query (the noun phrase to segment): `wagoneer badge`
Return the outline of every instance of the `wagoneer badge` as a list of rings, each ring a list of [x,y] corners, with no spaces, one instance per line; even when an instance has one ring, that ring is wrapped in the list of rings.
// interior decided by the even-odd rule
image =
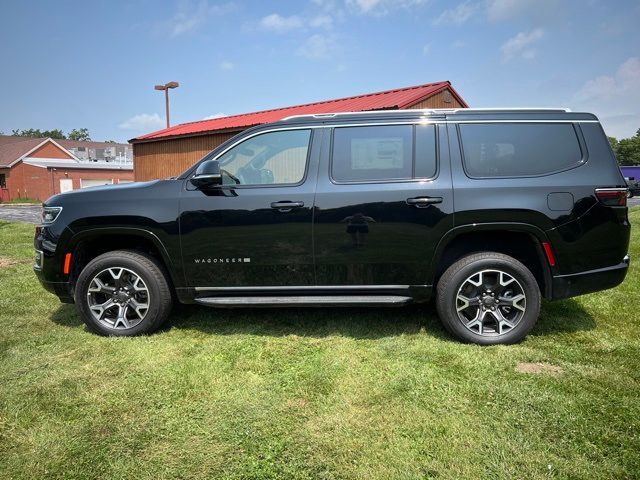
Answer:
[[[248,258],[238,258],[234,257],[230,258],[214,258],[208,257],[210,258],[195,258],[193,263],[200,264],[205,264],[236,263],[250,263],[252,259]]]

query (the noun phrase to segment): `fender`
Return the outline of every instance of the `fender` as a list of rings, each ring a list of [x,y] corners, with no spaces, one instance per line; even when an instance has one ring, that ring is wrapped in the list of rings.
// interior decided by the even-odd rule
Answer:
[[[163,242],[152,232],[143,228],[115,226],[113,227],[99,227],[86,229],[74,234],[69,241],[68,246],[68,251],[73,251],[81,241],[99,237],[104,237],[110,235],[117,235],[121,234],[140,237],[150,241],[156,247],[160,254],[173,283],[177,287],[180,282],[176,282],[175,267],[176,267]]]
[[[545,232],[540,228],[530,224],[514,222],[490,222],[486,223],[477,223],[461,225],[452,228],[441,238],[437,245],[432,259],[430,277],[430,284],[435,286],[436,267],[439,263],[447,246],[456,238],[463,234],[485,231],[506,231],[526,233],[531,236],[534,240],[535,247],[543,269],[545,284],[545,292],[542,292],[546,298],[551,298],[552,277],[553,273],[547,261],[541,243],[550,241]]]

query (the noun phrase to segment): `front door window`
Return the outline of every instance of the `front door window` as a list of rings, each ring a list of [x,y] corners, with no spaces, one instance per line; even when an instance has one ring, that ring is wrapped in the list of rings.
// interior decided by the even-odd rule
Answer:
[[[218,158],[223,177],[223,184],[230,185],[292,185],[300,183],[304,178],[310,139],[310,130],[306,128],[301,130],[286,130],[261,134],[250,138],[235,146]]]

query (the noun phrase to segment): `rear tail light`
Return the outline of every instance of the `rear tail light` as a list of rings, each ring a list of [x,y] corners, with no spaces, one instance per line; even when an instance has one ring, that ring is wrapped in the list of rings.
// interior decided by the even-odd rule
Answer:
[[[627,206],[627,196],[628,188],[599,188],[595,190],[596,196],[601,203],[608,206]]]

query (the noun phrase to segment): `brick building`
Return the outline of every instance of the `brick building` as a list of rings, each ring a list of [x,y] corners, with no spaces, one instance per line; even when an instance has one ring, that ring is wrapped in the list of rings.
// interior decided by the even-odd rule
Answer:
[[[10,136],[0,136],[0,202],[22,199],[35,199],[43,201],[52,195],[71,190],[93,186],[134,181],[132,163],[121,157],[119,161],[81,160],[68,149],[62,146],[59,142],[49,138],[34,138]],[[83,142],[72,142],[76,147]]]
[[[276,121],[288,116],[306,114],[336,113],[340,112],[400,109],[462,108],[469,107],[464,99],[457,93],[449,81],[443,81],[397,89],[268,110],[180,124],[132,139],[135,175],[137,181],[169,177],[179,174],[195,163],[216,147],[245,129],[257,125]]]

